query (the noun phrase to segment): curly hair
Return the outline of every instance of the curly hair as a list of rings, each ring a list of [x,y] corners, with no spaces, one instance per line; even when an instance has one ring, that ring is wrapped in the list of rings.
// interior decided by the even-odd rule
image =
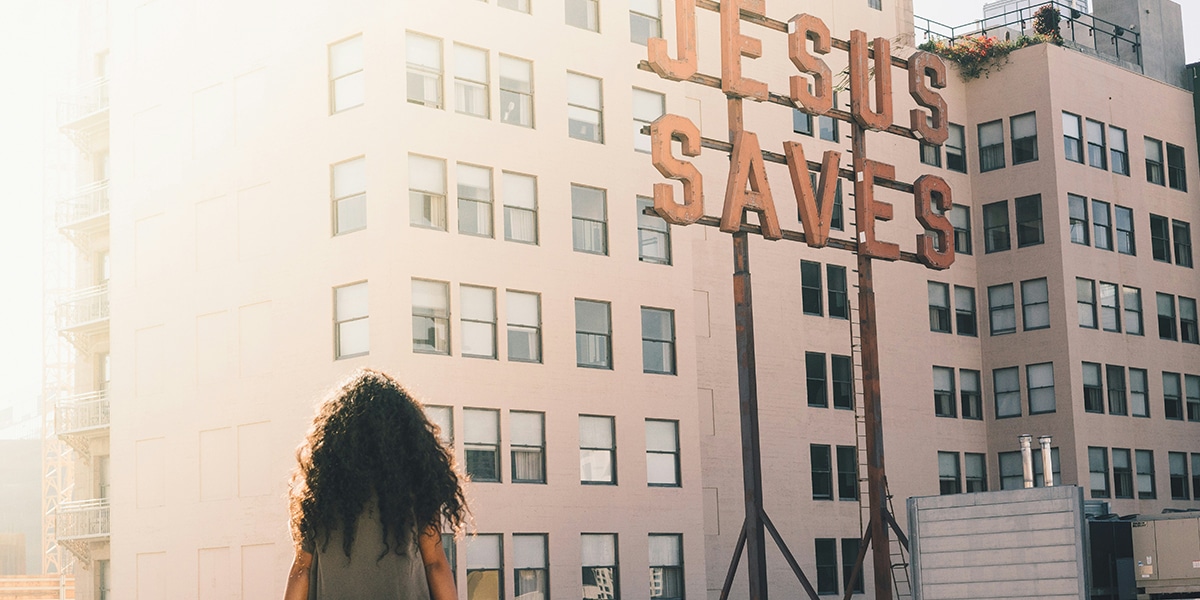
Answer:
[[[364,369],[357,372],[318,408],[316,416],[296,454],[298,465],[291,478],[289,496],[290,527],[296,548],[328,546],[332,530],[343,531],[343,550],[349,558],[359,516],[372,499],[377,500],[383,535],[383,557],[390,551],[403,555],[411,532],[419,535],[430,524],[443,524],[459,531],[466,517],[467,509],[460,476],[454,462],[453,453],[438,441],[439,427],[427,418],[421,404],[391,377],[381,372]]]

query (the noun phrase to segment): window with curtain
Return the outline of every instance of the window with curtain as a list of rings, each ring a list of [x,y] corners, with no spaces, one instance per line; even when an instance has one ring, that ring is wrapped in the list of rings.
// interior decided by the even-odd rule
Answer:
[[[1016,417],[1021,416],[1022,412],[1021,405],[1021,394],[1019,378],[1019,371],[1017,367],[993,369],[993,383],[994,401],[997,418]]]
[[[534,127],[533,68],[531,62],[523,59],[501,55],[499,61],[499,72],[500,118],[501,122],[530,128]],[[519,0],[526,3],[526,13],[528,10],[527,0]]]
[[[529,362],[541,362],[541,341],[540,294],[508,290],[506,295],[508,359],[512,361]]]
[[[367,228],[366,158],[361,157],[332,165],[331,170],[331,185],[334,219],[334,236]]]
[[[514,565],[513,563],[514,597],[519,600],[547,600],[549,592],[548,585],[547,534],[523,534],[513,533],[512,540]]]
[[[450,351],[449,342],[449,284],[446,282],[412,279],[412,312],[413,352],[440,354],[448,355]]]
[[[980,172],[986,172],[1006,167],[1005,166],[1004,138],[1002,121],[998,120],[978,125],[978,133]]]
[[[460,234],[492,237],[493,213],[492,172],[490,168],[458,163],[456,171],[458,203],[458,228]]]
[[[512,483],[545,483],[545,416],[543,412],[512,411],[509,413]]]
[[[408,31],[406,38],[407,64],[407,102],[438,109],[442,108],[442,75],[443,69],[442,40]]]
[[[446,165],[443,159],[434,158],[410,154],[408,158],[409,178],[410,224],[414,226],[445,231],[447,227],[446,188]]]
[[[488,51],[455,43],[455,108],[458,113],[486,118],[490,118],[490,84]]]
[[[466,461],[466,472],[474,482],[500,482],[499,410],[465,408],[463,412],[464,430],[464,445]]]
[[[533,176],[505,171],[502,175],[502,192],[504,200],[504,240],[534,245],[538,245],[538,220],[537,179]]]
[[[616,484],[615,451],[614,418],[607,416],[599,416],[579,415],[580,437],[580,460],[581,482],[587,484]]]
[[[616,534],[581,534],[582,600],[614,600],[620,597],[617,543]]]
[[[1036,119],[1034,113],[1011,117],[1011,125],[1013,165],[1036,161],[1038,156]]]
[[[649,534],[650,598],[657,600],[683,600],[684,592],[682,534]]]

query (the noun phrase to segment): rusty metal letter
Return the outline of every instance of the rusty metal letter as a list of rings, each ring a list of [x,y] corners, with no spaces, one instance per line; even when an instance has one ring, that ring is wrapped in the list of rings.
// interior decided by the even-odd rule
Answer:
[[[893,206],[889,203],[879,202],[874,199],[874,178],[878,176],[888,179],[895,179],[895,166],[867,159],[863,159],[863,171],[858,173],[855,188],[855,217],[859,255],[891,261],[899,260],[901,248],[896,244],[876,240],[875,220],[890,221],[893,217]]]
[[[948,137],[948,126],[947,105],[944,98],[933,90],[945,88],[947,81],[945,64],[942,58],[928,52],[921,51],[908,58],[909,93],[920,107],[928,108],[930,112],[928,119],[925,112],[918,108],[910,111],[910,126],[916,136],[929,144],[938,145],[944,144]]]
[[[665,178],[682,181],[684,202],[682,206],[674,202],[674,185],[667,183],[654,184],[654,204],[656,212],[669,223],[677,225],[689,225],[698,221],[704,214],[702,175],[691,162],[679,160],[671,155],[671,142],[674,135],[681,138],[683,155],[691,157],[699,156],[701,152],[701,135],[697,126],[688,119],[678,115],[668,114],[659,118],[651,124],[651,144],[653,165]]]
[[[756,134],[738,130],[734,136],[729,175],[723,212],[720,229],[728,234],[740,231],[746,209],[758,212],[763,237],[772,240],[782,239],[782,234],[772,196],[767,180],[763,158]],[[746,190],[748,183],[751,190]]]
[[[762,47],[761,40],[740,34],[740,11],[744,9],[752,13],[765,17],[765,0],[722,0],[720,4],[722,68],[722,91],[729,95],[749,98],[761,102],[766,101],[769,95],[767,83],[742,77],[741,57],[759,59],[762,55]]]
[[[854,118],[862,127],[872,130],[883,130],[892,125],[893,118],[890,43],[886,38],[876,38],[871,48],[868,48],[866,33],[860,30],[852,30],[850,37],[850,75],[851,111]],[[872,74],[875,80],[875,110],[871,109],[869,84]],[[874,51],[874,69],[868,69],[868,58],[869,50]]]
[[[833,106],[832,76],[830,67],[821,59],[808,52],[807,44],[811,39],[813,46],[813,53],[823,55],[831,52],[831,35],[827,26],[820,18],[807,14],[794,16],[789,23],[789,57],[799,71],[812,76],[812,86],[813,92],[809,92],[808,82],[800,75],[790,76],[790,97],[793,103],[803,111],[811,114],[822,115],[828,112]]]
[[[919,260],[930,269],[943,270],[949,268],[954,263],[954,229],[947,216],[952,207],[951,188],[944,179],[935,175],[925,174],[914,183],[915,214],[918,221],[928,230],[934,232],[937,237],[937,250],[932,239],[924,233],[917,235],[917,252]],[[932,208],[935,201],[941,214],[933,212]]]
[[[695,74],[698,67],[695,16],[695,0],[675,0],[676,18],[676,30],[678,59],[673,60],[668,56],[667,41],[662,38],[652,38],[648,40],[648,61],[653,71],[661,77],[672,80],[686,80]]]
[[[830,150],[825,152],[816,195],[814,193],[808,171],[807,163],[802,145],[794,142],[785,142],[784,148],[806,242],[811,248],[821,248],[827,246],[832,219],[840,160],[840,152]]]

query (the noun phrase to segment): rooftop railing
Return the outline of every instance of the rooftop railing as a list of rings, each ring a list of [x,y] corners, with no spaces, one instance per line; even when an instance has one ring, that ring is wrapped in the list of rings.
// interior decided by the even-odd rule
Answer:
[[[80,501],[64,502],[59,504],[55,511],[55,531],[56,539],[62,541],[101,539],[110,536],[110,523],[109,502],[107,498],[101,498]]]
[[[62,130],[88,126],[89,117],[97,117],[109,108],[108,85],[108,78],[101,78],[84,85],[71,96],[63,99],[59,102],[57,117],[59,126]]]
[[[952,45],[961,38],[972,36],[987,36],[998,37],[1010,35],[1015,31],[1019,36],[1032,34],[1036,12],[1043,6],[1052,6],[1060,11],[1061,19],[1059,27],[1064,46],[1116,62],[1131,65],[1140,72],[1142,68],[1141,45],[1140,34],[1113,23],[1078,10],[1059,2],[1048,1],[994,15],[959,26],[951,26],[919,16],[914,16],[914,26],[919,42],[926,40],[944,40]]]
[[[109,316],[109,304],[108,285],[106,281],[105,283],[81,290],[64,298],[58,302],[55,313],[57,326],[60,331],[77,329],[85,326],[107,320]]]
[[[56,208],[56,224],[60,229],[80,225],[109,212],[109,181],[105,179],[88,185],[78,190],[74,195],[59,202]]]
[[[68,397],[59,400],[56,405],[55,422],[55,430],[58,435],[75,435],[108,427],[110,422],[110,404],[107,390],[103,390]]]

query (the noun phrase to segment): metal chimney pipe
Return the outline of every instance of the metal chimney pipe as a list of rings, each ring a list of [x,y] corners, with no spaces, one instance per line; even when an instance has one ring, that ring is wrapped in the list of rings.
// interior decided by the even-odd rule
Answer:
[[[1034,488],[1034,476],[1032,454],[1032,436],[1029,434],[1023,434],[1019,436],[1021,448],[1024,482],[1024,488]]]
[[[1053,467],[1051,447],[1052,437],[1048,435],[1038,437],[1041,448],[1041,455],[1043,467],[1044,479],[1044,487],[1054,487]]]

